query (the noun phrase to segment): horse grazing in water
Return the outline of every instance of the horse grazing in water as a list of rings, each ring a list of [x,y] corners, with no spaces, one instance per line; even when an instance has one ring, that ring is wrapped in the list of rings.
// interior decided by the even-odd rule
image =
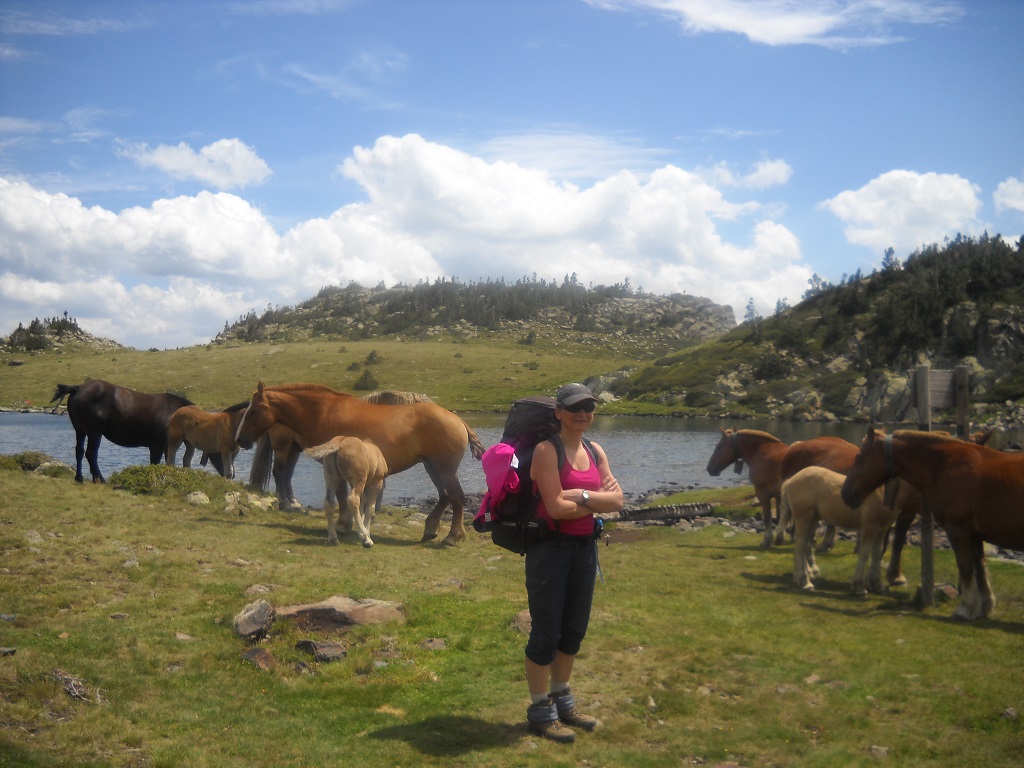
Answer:
[[[295,384],[266,387],[260,381],[236,433],[236,441],[244,448],[251,447],[256,439],[278,428],[268,441],[261,439],[253,458],[250,483],[256,487],[264,486],[269,473],[271,448],[274,454],[273,469],[280,509],[284,509],[291,498],[291,475],[299,453],[292,448],[297,444],[303,448],[319,445],[339,435],[367,438],[379,447],[392,475],[421,462],[438,491],[439,500],[427,517],[422,541],[437,537],[444,510],[452,506],[452,526],[443,543],[454,546],[465,538],[464,518],[465,495],[456,473],[468,445],[478,460],[485,448],[475,433],[459,416],[432,402],[419,402],[406,405],[380,405],[316,384]]]
[[[194,451],[198,449],[219,459],[214,461],[214,465],[223,477],[234,480],[234,460],[240,450],[234,436],[243,412],[248,405],[247,401],[229,407],[221,412],[210,412],[193,405],[185,406],[177,410],[169,419],[166,453],[166,464],[174,465],[178,448],[185,443],[182,466],[190,469]]]
[[[333,512],[333,498],[337,497],[340,517],[346,532],[350,531],[354,520],[363,546],[367,548],[374,546],[368,531],[376,503],[383,491],[384,481],[388,473],[388,466],[380,449],[370,441],[354,437],[338,436],[324,444],[306,449],[305,454],[323,464],[325,481],[327,490],[324,507],[328,528],[328,544],[336,545],[338,541]]]
[[[858,447],[842,439],[828,436],[809,439],[788,445],[770,434],[757,430],[724,430],[720,428],[721,437],[707,464],[707,472],[712,476],[717,476],[729,466],[735,463],[737,473],[741,471],[743,461],[749,466],[750,479],[761,506],[765,532],[762,546],[769,547],[773,544],[772,500],[779,515],[778,531],[774,544],[783,544],[786,524],[780,504],[782,482],[806,466],[820,466],[839,471],[852,462]]]
[[[889,434],[871,427],[842,488],[843,501],[854,507],[873,490],[897,476],[917,489],[937,522],[945,531],[956,558],[959,573],[961,600],[954,613],[955,618],[970,620],[987,617],[995,605],[995,597],[989,584],[983,545],[986,541],[1007,548],[1024,550],[1024,455],[1007,453],[939,433],[898,430]]]
[[[896,516],[895,508],[884,504],[882,489],[877,489],[867,496],[858,507],[852,508],[843,502],[841,491],[846,475],[818,466],[808,466],[783,482],[781,494],[781,514],[791,513],[794,525],[794,555],[793,574],[797,587],[806,590],[813,590],[812,576],[820,573],[813,554],[812,540],[819,521],[823,520],[835,527],[858,530],[859,539],[858,561],[852,583],[853,594],[863,596],[869,591],[884,592],[881,576],[881,561],[887,533]],[[903,484],[904,493],[915,493],[908,484]],[[870,556],[870,569],[864,574]]]
[[[177,409],[193,404],[184,397],[170,393],[148,394],[94,378],[79,385],[58,384],[51,403],[57,403],[67,395],[67,413],[76,432],[76,482],[83,482],[82,464],[83,456],[87,458],[93,482],[98,483],[105,482],[97,461],[99,445],[103,437],[122,447],[145,447],[150,450],[150,464],[159,464],[166,450],[168,421]]]

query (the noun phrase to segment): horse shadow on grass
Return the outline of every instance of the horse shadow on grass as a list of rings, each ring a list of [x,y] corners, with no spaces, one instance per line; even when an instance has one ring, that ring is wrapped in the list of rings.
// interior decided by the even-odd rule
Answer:
[[[405,742],[419,753],[441,758],[454,758],[469,752],[507,748],[527,735],[525,725],[490,722],[472,717],[453,715],[440,715],[427,718],[418,722],[389,726],[367,734],[370,738]]]
[[[846,609],[824,603],[803,603],[803,606],[824,613],[842,614],[856,618],[862,617],[868,612],[879,614],[897,614],[904,618],[954,625],[968,630],[981,631],[997,631],[1024,636],[1024,624],[990,618],[967,621],[948,615],[931,614],[915,599],[902,597],[867,610],[869,606],[864,606],[858,611]],[[852,601],[862,599],[853,597]]]
[[[298,547],[315,547],[327,546],[327,534],[326,523],[313,517],[309,517],[289,522],[268,521],[255,523],[261,527],[281,530],[294,537],[288,544]],[[375,545],[406,547],[422,545],[422,541],[398,538],[370,531]],[[252,523],[244,518],[229,520],[212,517],[204,517],[197,520],[202,523],[215,523],[231,525],[251,525]],[[362,549],[361,543],[356,536],[339,532],[339,547],[353,546]]]

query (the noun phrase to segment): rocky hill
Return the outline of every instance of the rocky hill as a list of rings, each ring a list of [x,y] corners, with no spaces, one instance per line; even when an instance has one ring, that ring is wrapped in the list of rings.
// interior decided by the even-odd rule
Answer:
[[[0,339],[0,346],[11,352],[29,352],[45,350],[60,350],[72,347],[87,347],[101,349],[118,349],[124,346],[113,340],[98,337],[83,330],[78,324],[77,319],[70,317],[66,311],[63,317],[47,318],[43,320],[35,319],[26,327],[22,324],[5,339]]]
[[[891,258],[882,270],[866,276],[857,273],[835,286],[819,285],[797,306],[769,318],[753,318],[713,342],[666,356],[610,386],[616,396],[657,405],[679,414],[740,418],[757,416],[803,420],[875,420],[886,423],[915,421],[917,416],[910,399],[909,372],[924,363],[939,371],[965,365],[970,371],[970,400],[977,415],[1021,423],[1018,402],[1024,399],[1024,238],[1015,247],[996,237],[977,240],[959,238],[942,248],[932,248],[912,255],[905,264]]]
[[[627,287],[587,289],[576,283],[558,285],[539,281],[521,281],[511,286],[503,283],[467,284],[452,282],[370,289],[356,285],[322,289],[317,296],[294,307],[270,309],[261,314],[253,312],[224,328],[214,341],[290,341],[327,336],[356,339],[398,335],[423,339],[443,332],[468,338],[483,333],[497,333],[526,339],[555,331],[570,337],[601,338],[634,349],[640,357],[688,348],[723,335],[737,326],[733,310],[704,298],[687,295],[658,296],[634,293]]]

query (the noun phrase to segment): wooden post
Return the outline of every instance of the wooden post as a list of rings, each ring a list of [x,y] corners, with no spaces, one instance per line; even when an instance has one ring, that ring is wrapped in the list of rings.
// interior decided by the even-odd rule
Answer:
[[[918,429],[922,431],[931,431],[931,410],[930,365],[921,365],[916,368],[915,385],[918,419]]]
[[[956,410],[956,426],[957,436],[964,440],[968,440],[970,436],[969,391],[969,369],[965,366],[957,366],[954,370],[954,386]]]
[[[935,603],[934,572],[934,526],[931,511],[926,504],[922,503],[920,515],[921,540],[920,544],[921,560],[921,584],[919,588],[922,606],[933,607]],[[931,431],[930,365],[921,365],[916,369],[915,384],[917,395],[917,404],[919,429],[923,431]]]

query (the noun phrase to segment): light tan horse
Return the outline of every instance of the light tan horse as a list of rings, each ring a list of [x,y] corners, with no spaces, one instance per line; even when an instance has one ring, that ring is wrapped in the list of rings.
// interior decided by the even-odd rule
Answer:
[[[1024,549],[1024,454],[1011,454],[937,433],[901,430],[888,434],[872,427],[868,431],[857,458],[842,488],[843,500],[853,506],[893,477],[903,479],[919,490],[936,523],[943,528],[955,555],[959,573],[961,599],[953,618],[970,620],[987,617],[996,604],[989,582],[984,550],[984,541],[1015,550]]]
[[[820,519],[838,528],[857,530],[859,536],[858,559],[851,589],[855,595],[866,595],[868,591],[884,592],[881,573],[881,561],[887,533],[896,517],[896,510],[884,504],[882,488],[866,496],[857,508],[851,508],[844,503],[841,492],[846,475],[821,467],[811,466],[800,470],[782,484],[781,507],[792,515],[794,526],[794,557],[793,574],[796,585],[803,590],[813,590],[812,577],[820,572],[815,561],[812,543],[814,533]],[[905,492],[913,494],[914,490],[904,483]],[[865,578],[866,565],[870,556],[870,567]]]
[[[326,442],[339,434],[370,439],[379,447],[393,475],[421,462],[438,491],[439,500],[427,517],[422,541],[436,539],[444,510],[452,506],[452,527],[442,543],[453,546],[465,538],[464,518],[465,495],[456,472],[469,445],[476,460],[482,456],[484,446],[475,433],[459,416],[434,403],[420,402],[407,405],[382,405],[366,402],[357,397],[316,384],[295,384],[266,387],[260,381],[236,433],[236,440],[243,447],[247,447],[276,427],[283,427],[284,439],[261,440],[254,455],[250,481],[255,485],[269,474],[271,448],[274,453],[273,470],[280,506],[285,509],[291,497],[291,473],[299,452],[291,459],[293,444],[306,448]]]
[[[240,450],[234,435],[248,402],[242,402],[219,412],[210,412],[193,405],[181,407],[171,417],[168,424],[168,434],[166,452],[166,465],[174,465],[179,447],[185,443],[182,466],[189,469],[196,449],[219,459],[213,462],[221,475],[229,479],[234,479],[234,460]]]
[[[376,503],[383,491],[384,481],[388,473],[388,466],[379,448],[370,441],[354,437],[338,436],[326,443],[306,449],[304,454],[322,463],[327,492],[324,507],[328,528],[328,544],[337,545],[338,539],[335,524],[332,499],[337,498],[340,519],[346,533],[350,531],[354,520],[362,545],[367,548],[372,547],[373,543],[369,531]]]

